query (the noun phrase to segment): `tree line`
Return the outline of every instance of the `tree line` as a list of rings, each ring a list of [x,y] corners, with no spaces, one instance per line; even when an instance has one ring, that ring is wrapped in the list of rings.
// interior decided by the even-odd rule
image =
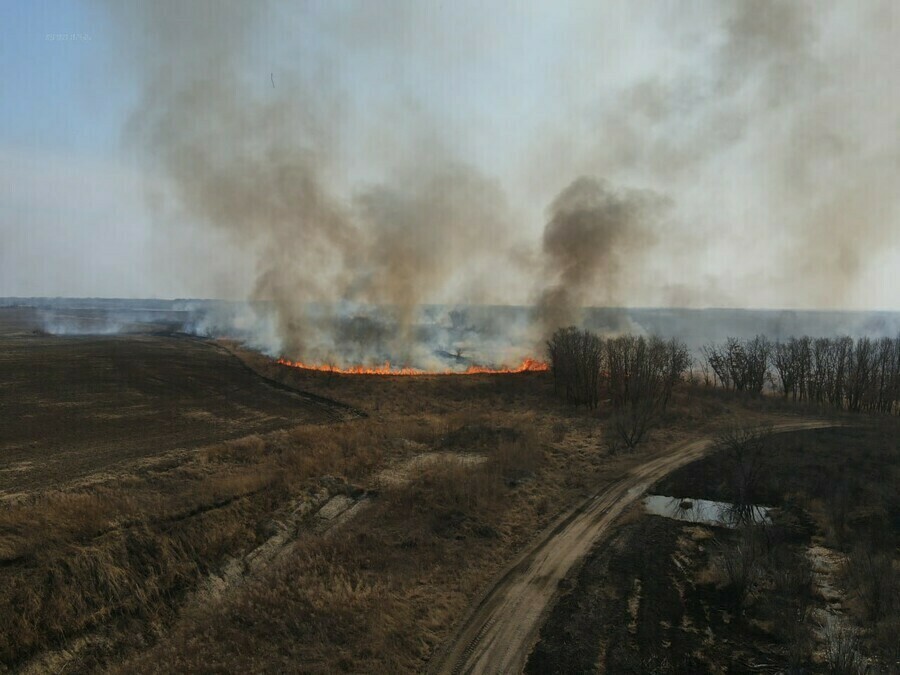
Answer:
[[[771,341],[762,335],[749,339],[728,338],[724,343],[707,345],[702,350],[704,361],[701,366],[707,383],[738,391],[761,393],[768,384],[788,399],[830,405],[846,411],[900,414],[900,337],[875,339],[868,337],[851,338],[847,336],[830,338],[792,337],[785,341]]]
[[[676,340],[664,340],[655,336],[650,337],[627,335],[608,339],[574,326],[557,330],[546,345],[556,391],[570,403],[596,409],[601,401],[601,396],[606,395],[614,412],[613,426],[621,442],[631,449],[640,442],[648,430],[656,423],[668,404],[674,387],[691,365],[690,353],[684,344]]]

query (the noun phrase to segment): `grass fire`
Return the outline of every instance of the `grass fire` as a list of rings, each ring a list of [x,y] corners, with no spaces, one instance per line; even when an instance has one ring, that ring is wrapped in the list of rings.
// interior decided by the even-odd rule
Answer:
[[[582,672],[599,659],[608,672],[622,672],[637,660],[675,658],[692,672],[774,662],[829,668],[837,651],[861,664],[881,665],[896,657],[897,581],[895,509],[900,401],[900,337],[831,338],[740,336],[743,313],[718,312],[712,320],[735,331],[730,339],[690,345],[675,337],[603,334],[575,326],[554,331],[544,347],[545,360],[526,359],[513,366],[445,370],[333,367],[269,357],[239,340],[186,333],[208,320],[173,305],[53,301],[0,308],[1,400],[10,412],[0,427],[0,597],[5,608],[0,661],[12,670],[228,671],[256,669],[262,645],[267,666],[324,664],[323,671],[448,672],[483,660],[491,671]],[[662,310],[631,313],[629,321],[655,322],[669,334],[700,319]],[[783,314],[758,312],[753,325],[776,332],[790,324]],[[703,503],[721,504],[730,517],[714,520],[689,517]],[[677,506],[678,513],[643,510],[645,492]],[[741,522],[740,515],[765,508],[766,519]],[[705,632],[682,630],[680,611]],[[491,648],[500,638],[519,645],[514,651]],[[621,320],[621,313],[599,313],[591,321]],[[534,631],[536,643],[527,650],[519,636]],[[78,333],[49,332],[68,320]],[[827,598],[841,597],[839,614]]]
[[[899,0],[471,1],[417,0],[31,0],[0,6],[0,673],[187,673],[653,675],[748,673],[879,675],[900,674],[900,4]]]
[[[293,368],[344,375],[414,376],[453,375],[498,375],[548,371],[550,367],[548,363],[534,359],[526,358],[518,366],[508,367],[494,367],[471,365],[462,370],[453,370],[449,369],[432,371],[409,367],[399,367],[393,366],[388,362],[378,366],[351,366],[317,365],[283,359],[278,359],[277,363]]]

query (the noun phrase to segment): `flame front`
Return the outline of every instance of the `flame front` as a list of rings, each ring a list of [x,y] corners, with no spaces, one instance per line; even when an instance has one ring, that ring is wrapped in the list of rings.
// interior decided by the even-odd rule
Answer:
[[[473,365],[462,371],[456,370],[429,371],[408,367],[392,367],[389,362],[379,366],[354,366],[342,367],[324,364],[312,364],[284,359],[278,359],[279,364],[294,368],[347,375],[415,376],[442,375],[510,374],[532,372],[544,372],[550,370],[547,363],[530,358],[526,358],[519,366],[495,368]]]

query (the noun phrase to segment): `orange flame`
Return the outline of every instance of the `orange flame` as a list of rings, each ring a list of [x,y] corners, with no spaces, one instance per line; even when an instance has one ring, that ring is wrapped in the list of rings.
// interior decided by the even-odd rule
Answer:
[[[392,367],[389,362],[379,366],[356,366],[342,367],[326,364],[322,365],[312,364],[284,359],[277,359],[279,364],[294,368],[338,374],[353,375],[410,376],[441,375],[510,374],[530,372],[544,372],[549,370],[549,364],[527,357],[519,366],[512,368],[505,367],[495,368],[473,365],[462,371],[447,370],[439,371],[429,371],[408,367]]]

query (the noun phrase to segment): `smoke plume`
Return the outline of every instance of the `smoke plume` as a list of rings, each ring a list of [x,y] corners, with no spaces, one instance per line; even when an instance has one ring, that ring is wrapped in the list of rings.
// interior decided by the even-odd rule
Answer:
[[[623,265],[640,265],[642,250],[656,242],[657,233],[653,226],[668,201],[651,191],[612,188],[606,181],[581,176],[557,196],[548,209],[549,218],[543,234],[542,247],[545,269],[549,284],[540,292],[536,302],[536,315],[545,336],[557,328],[582,322],[580,312],[589,300],[599,300],[606,306],[617,306],[623,297],[619,286]]]
[[[858,303],[871,259],[897,242],[898,52],[892,29],[900,24],[891,2],[855,11],[839,5],[773,0],[674,8],[662,3],[652,13],[633,12],[631,4],[574,5],[571,14],[553,15],[567,35],[564,48],[550,39],[540,15],[503,5],[487,8],[396,4],[287,7],[281,4],[166,0],[156,3],[108,2],[109,14],[122,40],[123,65],[137,85],[137,104],[125,131],[126,145],[162,189],[153,200],[163,236],[175,239],[196,226],[222,237],[256,268],[246,297],[267,311],[257,317],[269,353],[345,365],[389,359],[423,368],[440,352],[496,359],[531,348],[553,328],[581,321],[583,307],[680,304],[826,307]],[[521,304],[531,301],[536,328],[497,319],[509,338],[484,341],[481,356],[470,331],[449,315],[454,305]],[[272,35],[296,39],[300,47],[285,57]],[[840,26],[850,18],[867,40],[861,46]],[[219,253],[210,249],[207,259],[188,262],[199,269],[215,269]],[[541,72],[515,65],[535,48]],[[471,81],[478,105],[453,97]],[[634,29],[634,36],[611,31],[611,17]],[[419,87],[438,102],[415,98]]]
[[[321,80],[309,82],[289,70],[268,88],[253,87],[241,77],[241,60],[248,57],[247,36],[259,12],[240,2],[198,3],[163,2],[152,5],[112,5],[112,14],[134,33],[141,27],[134,63],[143,86],[140,104],[126,131],[128,141],[151,166],[165,177],[175,201],[175,219],[202,224],[224,233],[257,264],[257,279],[249,299],[272,303],[279,338],[268,351],[318,361],[339,362],[352,358],[394,358],[403,362],[428,360],[431,351],[416,344],[414,326],[421,303],[450,300],[458,285],[471,283],[490,258],[502,260],[509,245],[505,199],[499,185],[430,144],[403,156],[387,181],[364,187],[347,184],[340,146],[341,96],[334,86]],[[161,52],[184,59],[176,70],[169,58],[159,61]],[[370,305],[378,305],[377,317],[366,312]]]

